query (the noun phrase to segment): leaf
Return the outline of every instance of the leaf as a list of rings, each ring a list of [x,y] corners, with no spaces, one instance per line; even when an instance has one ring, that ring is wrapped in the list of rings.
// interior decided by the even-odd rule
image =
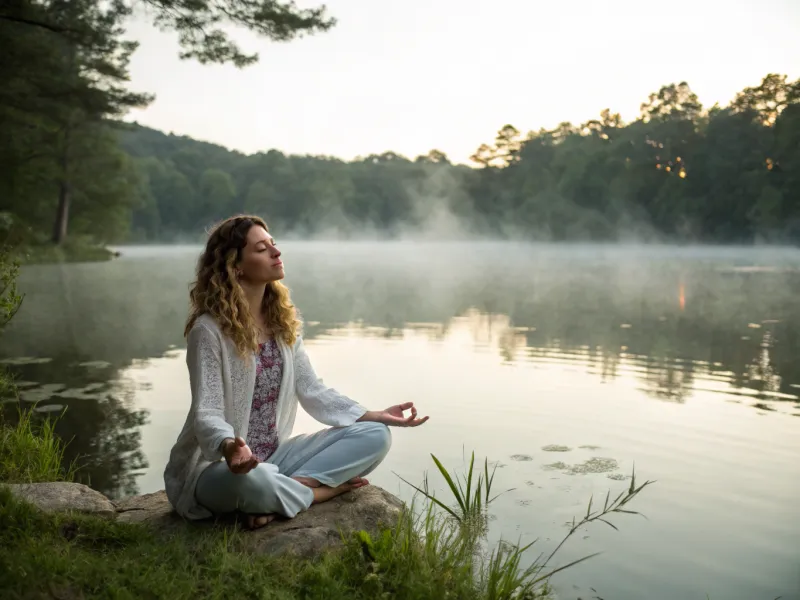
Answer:
[[[449,473],[439,460],[434,456],[436,455],[431,454],[432,458],[448,484],[452,492],[460,506],[462,510],[466,513],[467,511],[465,504],[459,493],[459,491],[452,479]]]
[[[411,483],[406,480],[398,475],[398,476],[402,481],[416,490],[421,493],[432,502],[439,506],[455,518],[460,522],[463,521],[461,517],[449,507],[440,501],[433,495]]]
[[[598,518],[598,520],[604,523],[605,523],[614,529],[618,531],[618,529],[615,525],[608,521],[604,519],[600,518]]]
[[[466,500],[469,504],[471,500],[471,491],[473,471],[474,466],[475,455],[473,450],[471,457],[469,468],[467,476],[466,486]]]
[[[545,575],[539,577],[532,581],[532,585],[548,579],[557,573],[585,561],[597,556],[601,554],[600,552],[595,553],[574,561],[551,571]]]

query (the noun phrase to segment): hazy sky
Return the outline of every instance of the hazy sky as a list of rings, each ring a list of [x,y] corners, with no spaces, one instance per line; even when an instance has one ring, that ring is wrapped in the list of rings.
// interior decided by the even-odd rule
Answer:
[[[705,106],[728,103],[741,88],[757,84],[768,71],[800,77],[800,2],[796,0],[700,0],[678,3],[658,3],[628,0],[550,0],[328,0],[329,11],[340,22],[329,32],[283,44],[271,43],[241,31],[234,34],[245,48],[260,52],[260,63],[242,70],[229,66],[206,66],[178,59],[177,35],[158,32],[144,20],[134,21],[128,35],[142,43],[131,63],[133,88],[157,94],[155,102],[143,111],[135,111],[130,118],[148,126],[209,141],[248,153],[274,148],[296,154],[324,154],[347,158],[392,150],[412,158],[437,147],[457,162],[465,161],[480,143],[491,140],[502,125],[510,122],[523,132],[556,125],[562,121],[585,122],[607,106],[629,120],[638,115],[640,103],[663,84],[687,80]],[[301,7],[317,4],[301,0]]]

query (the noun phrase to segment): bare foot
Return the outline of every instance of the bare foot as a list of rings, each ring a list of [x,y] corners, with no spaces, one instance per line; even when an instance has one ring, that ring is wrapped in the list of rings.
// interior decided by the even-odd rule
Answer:
[[[276,518],[274,514],[268,514],[266,515],[247,515],[247,524],[248,528],[252,530],[260,528],[265,526]]]
[[[319,481],[313,478],[309,477],[299,476],[291,477],[306,486],[312,488],[316,488],[322,485]]]
[[[298,476],[294,476],[293,479],[310,488],[319,488],[322,484],[317,480],[310,477]],[[347,483],[351,485],[353,490],[369,484],[369,482],[366,478],[360,477],[355,477],[350,480]]]
[[[356,477],[346,482],[351,485],[353,489],[357,489],[364,486],[369,485],[369,481],[365,478],[361,477]]]
[[[313,504],[316,504],[328,501],[340,495],[369,484],[368,480],[360,477],[356,477],[336,487],[332,487],[323,485],[313,489],[314,497]]]

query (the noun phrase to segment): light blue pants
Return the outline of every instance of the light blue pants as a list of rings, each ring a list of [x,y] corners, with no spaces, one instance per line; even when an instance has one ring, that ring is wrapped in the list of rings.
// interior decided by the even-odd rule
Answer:
[[[196,486],[195,497],[200,504],[216,515],[238,511],[257,515],[274,513],[291,518],[311,505],[313,500],[313,490],[292,478],[300,476],[314,478],[324,485],[335,487],[353,478],[371,473],[382,461],[391,447],[391,435],[387,426],[373,422],[358,422],[350,426],[331,428],[311,434],[296,436],[281,443],[275,453],[266,461],[245,474],[233,474],[224,461],[212,463],[201,473]]]

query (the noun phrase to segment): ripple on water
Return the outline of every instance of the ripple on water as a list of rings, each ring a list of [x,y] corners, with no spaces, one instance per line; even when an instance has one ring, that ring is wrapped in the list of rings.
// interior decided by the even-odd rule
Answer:
[[[567,446],[563,445],[550,444],[552,445],[547,445],[540,448],[544,451],[549,452],[568,452],[573,449]]]
[[[592,445],[582,445],[578,447],[581,449],[592,450],[592,451],[601,449],[601,447],[600,446]]]

